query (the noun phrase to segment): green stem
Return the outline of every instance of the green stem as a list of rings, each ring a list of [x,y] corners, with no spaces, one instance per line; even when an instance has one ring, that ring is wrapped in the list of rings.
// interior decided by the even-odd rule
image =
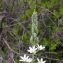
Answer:
[[[34,63],[34,54],[32,54],[32,60],[33,58],[32,63]]]

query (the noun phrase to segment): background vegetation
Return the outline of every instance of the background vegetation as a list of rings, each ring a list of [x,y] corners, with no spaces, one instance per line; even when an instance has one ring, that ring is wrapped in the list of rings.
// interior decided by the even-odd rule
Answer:
[[[38,15],[37,14],[38,22],[38,28],[39,32],[38,34],[39,40],[39,44],[46,46],[45,51],[40,51],[40,54],[36,55],[36,57],[38,56],[39,58],[42,57],[46,60],[47,60],[47,63],[63,63],[63,0],[0,0],[0,63],[15,63],[15,62],[17,63],[22,63],[20,62],[19,61],[20,54],[21,55],[23,55],[25,53],[29,55],[26,50],[27,50],[27,49],[30,44],[31,28],[31,17],[34,10],[35,9],[37,11]]]

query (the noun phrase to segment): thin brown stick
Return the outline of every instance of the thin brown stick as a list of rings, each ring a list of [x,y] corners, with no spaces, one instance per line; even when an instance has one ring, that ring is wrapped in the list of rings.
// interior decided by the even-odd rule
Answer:
[[[20,54],[18,53],[11,48],[7,42],[5,38],[3,38],[3,40],[7,46],[9,50],[13,52],[13,53]]]

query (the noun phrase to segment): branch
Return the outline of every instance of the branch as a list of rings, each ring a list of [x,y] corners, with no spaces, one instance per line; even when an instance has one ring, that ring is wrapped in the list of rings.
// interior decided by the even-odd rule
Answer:
[[[13,53],[20,54],[18,53],[11,48],[7,42],[5,38],[3,38],[3,40],[7,46],[9,50],[13,52]]]

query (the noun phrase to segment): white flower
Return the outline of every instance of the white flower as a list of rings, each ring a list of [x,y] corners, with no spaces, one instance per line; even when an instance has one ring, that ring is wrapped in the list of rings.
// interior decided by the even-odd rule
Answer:
[[[28,57],[27,62],[31,63],[29,62],[32,62],[32,60],[33,59],[29,58]]]
[[[38,63],[45,63],[47,61],[43,61],[43,58],[40,59],[40,61],[37,57]]]
[[[26,50],[29,52],[35,54],[37,49],[37,47],[36,49],[34,45],[33,47],[29,47],[29,50]]]
[[[41,45],[39,47],[39,43],[37,46],[38,51],[39,50],[44,50],[45,47]]]
[[[18,61],[28,62],[28,63],[32,62],[32,61],[31,57],[30,59],[28,55],[27,58],[25,53],[23,58],[21,55],[20,58],[22,58]]]

